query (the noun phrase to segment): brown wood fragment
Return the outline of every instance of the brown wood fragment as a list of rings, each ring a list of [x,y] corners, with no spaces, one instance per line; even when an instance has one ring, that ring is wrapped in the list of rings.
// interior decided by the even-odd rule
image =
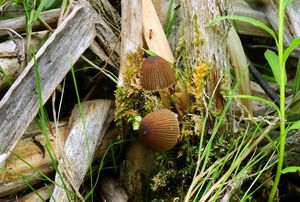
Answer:
[[[70,118],[68,127],[70,128],[67,140],[64,146],[62,157],[59,164],[59,172],[63,173],[65,179],[61,179],[59,174],[56,174],[55,181],[59,186],[64,186],[62,180],[66,186],[62,188],[56,185],[54,190],[53,195],[50,201],[58,201],[62,202],[71,200],[71,201],[75,200],[74,196],[70,196],[66,191],[66,189],[74,192],[72,188],[78,190],[93,160],[96,149],[100,143],[109,125],[113,118],[111,107],[112,102],[109,100],[94,100],[81,103],[81,108],[75,107]]]
[[[95,33],[95,13],[88,4],[81,4],[74,7],[73,11],[70,14],[61,24],[45,43],[41,49],[37,52],[36,57],[37,63],[39,67],[39,73],[41,89],[43,103],[45,103],[57,86],[80,56],[88,47],[94,39]],[[0,117],[4,117],[0,123],[0,128],[1,132],[0,137],[0,165],[3,164],[9,155],[9,153],[15,146],[29,124],[38,112],[39,108],[35,78],[34,62],[32,60],[20,75],[0,102]]]

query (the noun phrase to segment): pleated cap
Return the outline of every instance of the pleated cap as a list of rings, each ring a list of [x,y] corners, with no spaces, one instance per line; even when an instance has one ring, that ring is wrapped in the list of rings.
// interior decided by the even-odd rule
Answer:
[[[150,56],[145,59],[142,64],[141,71],[141,84],[144,90],[154,91],[164,89],[170,87],[175,81],[176,75],[175,77],[175,72],[172,68],[171,66],[166,60],[159,56]]]
[[[176,144],[179,133],[179,123],[177,119],[177,115],[171,111],[167,109],[162,109],[148,114],[143,118],[140,124],[139,133],[139,138],[142,143],[150,150],[155,151],[165,151],[169,150]]]

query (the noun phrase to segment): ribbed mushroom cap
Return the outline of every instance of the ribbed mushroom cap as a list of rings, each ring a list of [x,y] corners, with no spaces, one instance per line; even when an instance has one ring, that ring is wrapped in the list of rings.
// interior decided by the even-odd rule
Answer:
[[[148,114],[143,118],[140,124],[139,134],[139,138],[142,143],[149,149],[155,151],[166,151],[172,148],[176,144],[179,133],[179,123],[176,114],[167,109],[162,109]]]
[[[175,72],[171,67],[171,66],[166,60],[159,56],[150,56],[144,60],[141,69],[141,83],[142,87],[146,90],[154,91],[159,90],[170,87],[175,81]]]

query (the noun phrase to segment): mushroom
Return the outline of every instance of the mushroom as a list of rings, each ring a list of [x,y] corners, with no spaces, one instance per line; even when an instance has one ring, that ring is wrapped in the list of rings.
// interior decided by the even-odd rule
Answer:
[[[142,143],[150,150],[155,151],[166,151],[172,148],[176,144],[179,133],[179,123],[177,119],[177,115],[171,111],[167,109],[163,109],[153,112],[149,113],[143,118],[140,124],[139,133],[139,138]]]
[[[175,72],[172,68],[171,66],[166,60],[159,56],[149,56],[143,61],[141,69],[141,84],[143,88],[143,89],[151,91],[158,91],[160,95],[163,105],[166,108],[170,108],[170,93],[168,89],[175,81],[176,77]]]

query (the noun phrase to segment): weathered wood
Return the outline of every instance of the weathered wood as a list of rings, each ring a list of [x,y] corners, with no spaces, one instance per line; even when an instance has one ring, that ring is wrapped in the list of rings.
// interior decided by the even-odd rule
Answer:
[[[293,0],[291,4],[286,8],[285,13],[285,22],[284,39],[285,45],[287,45],[295,38],[299,36],[300,36],[300,0]],[[269,1],[265,1],[264,8],[265,14],[267,18],[272,26],[274,30],[278,30],[278,0],[271,0]]]
[[[161,24],[151,0],[142,0],[143,20],[143,30],[144,38],[150,50],[152,50],[156,52],[156,54],[162,57],[168,61],[172,63],[174,62],[174,58],[167,39],[164,33],[164,31]]]
[[[19,17],[7,20],[0,21],[0,27],[3,28],[9,28],[19,33],[21,33],[25,31],[26,27],[26,21],[25,16],[21,16],[23,17]],[[53,24],[57,22],[58,17],[60,10],[61,9],[55,9],[47,11],[41,13],[41,18],[48,24]],[[36,29],[43,26],[42,25],[38,20],[32,23],[32,28],[35,29]],[[4,30],[0,30],[0,36],[8,35],[6,34],[8,33]]]
[[[109,125],[113,118],[111,107],[112,102],[109,100],[94,100],[81,103],[81,110],[78,106],[73,109],[69,124],[69,133],[63,150],[64,154],[59,164],[59,172],[68,176],[67,178],[61,179],[59,174],[56,173],[55,182],[63,187],[63,180],[67,187],[62,188],[58,186],[55,187],[51,201],[58,201],[62,202],[71,200],[71,201],[75,200],[73,196],[69,196],[65,189],[69,189],[72,193],[71,187],[78,190],[92,162],[96,149],[100,143]]]
[[[28,184],[34,185],[42,180],[37,178],[40,177],[42,173],[46,175],[53,173],[54,170],[51,159],[48,153],[45,148],[45,135],[41,133],[40,129],[36,127],[29,127],[29,128],[24,135],[27,138],[22,138],[17,145],[13,151],[13,152],[6,161],[5,165],[1,168],[0,173],[0,197],[12,194],[25,189],[28,188]],[[54,153],[58,153],[57,152],[56,138],[58,134],[55,131],[54,125],[51,129],[52,133],[48,130],[47,134],[49,138],[49,142]],[[61,122],[58,128],[61,136],[65,136],[67,129],[67,123]],[[65,144],[62,141],[61,144]],[[24,179],[21,179],[23,175]]]
[[[210,70],[209,78],[207,82],[206,93],[210,99],[214,99],[214,104],[213,109],[217,111],[223,111],[224,101],[221,94],[221,89],[230,89],[230,68],[228,56],[228,50],[226,40],[228,30],[230,26],[225,20],[213,26],[207,26],[207,23],[212,21],[217,16],[223,16],[228,15],[227,11],[230,11],[231,1],[224,0],[216,1],[205,1],[191,0],[189,1],[182,1],[182,7],[184,15],[183,19],[183,28],[188,62],[193,70],[198,70],[202,65],[207,66]],[[214,98],[211,98],[214,91],[216,92]]]
[[[108,1],[109,0],[89,0],[98,13],[99,13],[98,18],[96,24],[96,35],[97,41],[104,51],[114,64],[114,66],[118,67],[119,66],[120,56],[120,38],[118,34],[120,30],[120,17],[116,10],[112,7]]]
[[[112,65],[119,68],[120,57],[119,59],[120,53],[120,37],[117,36],[120,31],[120,17],[118,13],[110,3],[108,0],[88,0],[93,7],[97,12],[99,18],[97,22],[96,29],[97,38],[98,38],[97,42],[99,45],[97,46],[93,43],[91,48],[94,52],[97,55],[104,61],[108,61]],[[106,57],[102,57],[104,52],[105,55],[106,53]]]
[[[33,185],[40,182],[41,179],[36,178],[40,174],[31,168],[33,167],[47,175],[54,173],[53,163],[51,160],[47,151],[43,152],[45,143],[45,135],[41,132],[39,128],[35,126],[33,127],[30,125],[26,131],[23,138],[19,142],[13,152],[16,155],[11,155],[7,160],[5,165],[0,172],[0,197],[11,195],[28,188],[28,184]],[[60,150],[58,148],[58,144],[63,145],[66,138],[68,128],[66,122],[59,122],[58,128],[60,135],[64,138],[57,139],[58,135],[55,131],[54,124],[50,130],[53,131],[53,135],[49,130],[47,134],[48,134],[53,152],[53,153],[58,154]],[[95,153],[95,158],[99,158],[103,156],[109,146],[110,142],[116,139],[120,135],[120,131],[116,128],[112,128],[106,132],[98,148]],[[26,180],[22,180],[20,177],[15,175],[17,173],[23,176],[27,176]],[[20,158],[15,157],[19,156]]]
[[[128,58],[129,55],[134,53],[143,46],[142,27],[142,4],[140,0],[123,0],[121,3],[122,14],[121,23],[121,33],[122,31],[121,40],[121,48],[120,65],[118,81],[118,86],[124,86],[124,72],[129,63]]]
[[[24,47],[26,45],[24,40],[16,39],[12,40],[9,40],[2,43],[0,43],[0,67],[1,65],[3,71],[8,78],[12,81],[14,81],[20,74],[23,70],[25,66],[24,60],[25,58],[26,51]],[[45,35],[48,31],[40,31],[42,32],[38,32],[32,33],[32,40],[31,38],[32,45],[34,50],[37,50],[40,44],[41,40]],[[0,74],[0,90],[7,86],[8,86],[8,82],[4,79],[3,75]]]
[[[110,178],[106,178],[100,181],[100,183],[101,197],[103,201],[110,202],[127,202],[128,200],[129,199],[127,194],[123,187],[114,179]]]
[[[249,72],[247,60],[242,44],[239,37],[237,33],[233,27],[231,27],[228,33],[227,41],[227,45],[228,45],[231,63],[233,67],[235,72],[236,78],[240,83],[239,87],[239,94],[244,95],[251,95]],[[245,106],[250,114],[251,116],[252,112],[252,103],[250,99],[240,99],[241,103]]]
[[[36,54],[36,64],[38,65],[39,77],[41,88],[41,94],[43,103],[45,103],[57,86],[80,56],[88,47],[94,39],[95,33],[95,13],[88,4],[81,4],[76,6],[70,14],[61,24]],[[4,162],[23,134],[25,130],[34,117],[38,113],[39,107],[37,93],[36,75],[34,65],[34,61],[31,61],[24,70],[0,102],[0,117],[2,117],[2,121],[0,123],[0,146],[0,166]]]
[[[172,52],[175,52],[175,50],[178,44],[178,40],[179,40],[181,36],[180,27],[180,21],[182,16],[181,13],[181,9],[177,6],[180,5],[180,0],[174,0],[170,6],[171,1],[169,0],[152,0],[154,6],[159,19],[164,28],[167,22],[167,18],[169,10],[168,10],[171,5],[170,16],[172,18],[173,18],[175,14],[176,11],[177,13],[177,17],[175,17],[173,22],[172,29],[171,33],[167,34],[166,35],[167,38]]]
[[[269,22],[265,15],[262,11],[251,8],[246,1],[242,0],[234,0],[233,3],[233,7],[232,14],[235,15],[245,16],[253,18],[258,20],[262,22],[267,25],[269,25]],[[269,37],[271,37],[268,33],[261,29],[256,26],[252,25],[252,24],[236,20],[234,23],[235,24],[237,28],[237,32],[240,34],[256,36]]]

